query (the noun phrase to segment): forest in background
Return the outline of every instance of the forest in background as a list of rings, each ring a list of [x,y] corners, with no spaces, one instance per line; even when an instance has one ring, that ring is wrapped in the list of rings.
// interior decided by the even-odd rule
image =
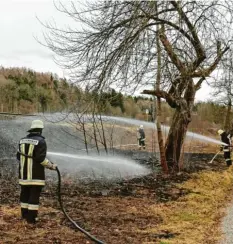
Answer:
[[[0,112],[24,113],[23,114],[42,112],[51,112],[72,111],[73,108],[85,106],[81,103],[87,103],[97,96],[98,98],[98,103],[101,108],[101,112],[106,115],[121,116],[150,121],[154,121],[154,114],[155,102],[154,97],[144,96],[135,96],[125,95],[112,89],[102,92],[101,95],[88,89],[82,89],[75,84],[70,82],[64,78],[59,78],[56,74],[36,72],[30,69],[24,68],[8,68],[0,67]],[[225,121],[229,115],[227,111],[227,106],[210,101],[208,102],[200,102],[196,103],[193,109],[193,119],[189,127],[195,131],[199,128],[206,128],[211,134],[213,129],[219,126],[224,127]],[[162,123],[169,125],[171,121],[173,113],[173,109],[169,107],[167,103],[163,101],[162,106]],[[233,113],[230,112],[230,119]],[[149,113],[146,113],[147,109]]]

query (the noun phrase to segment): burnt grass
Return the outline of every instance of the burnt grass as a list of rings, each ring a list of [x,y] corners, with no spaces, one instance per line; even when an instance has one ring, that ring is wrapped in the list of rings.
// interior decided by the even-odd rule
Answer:
[[[163,220],[159,217],[161,216],[150,218],[139,212],[137,214],[131,213],[125,214],[124,210],[126,206],[146,206],[152,204],[176,200],[180,197],[190,193],[192,191],[176,187],[176,183],[181,183],[189,179],[193,173],[205,170],[216,171],[221,171],[226,169],[223,156],[219,155],[212,164],[208,164],[215,154],[202,154],[192,153],[184,155],[184,169],[180,173],[167,176],[162,175],[159,163],[154,154],[143,151],[118,151],[114,152],[134,159],[139,163],[145,165],[154,171],[146,176],[129,179],[123,179],[113,182],[99,182],[97,179],[90,182],[82,182],[76,183],[62,175],[62,197],[66,210],[72,217],[76,221],[85,229],[102,238],[108,243],[142,243],[142,241],[154,241],[163,238],[170,238],[179,233],[166,233],[166,231],[151,236],[141,233],[136,235],[132,230],[134,225],[143,230],[148,225],[155,225]],[[7,165],[3,160],[0,164],[0,205],[3,206],[17,207],[19,203],[19,187],[17,177],[17,165]],[[41,196],[41,205],[45,208],[52,208],[60,210],[57,198],[57,181],[56,176],[52,177],[48,175],[46,184]],[[60,211],[54,212],[47,212],[41,211],[40,216],[42,223],[48,223],[53,220],[60,223],[56,226],[55,223],[53,228],[60,228],[61,225],[69,227],[73,229],[72,225],[68,222]],[[76,243],[90,243],[92,242],[79,241],[84,239],[78,239],[80,235],[76,236],[75,232],[72,240],[80,240]],[[73,243],[64,241],[60,235],[55,242],[50,243]],[[5,221],[14,221],[6,218]],[[3,231],[0,224],[0,232]],[[18,240],[17,243],[25,243]],[[33,244],[38,242],[29,242]]]
[[[184,167],[180,173],[166,176],[161,173],[161,167],[155,154],[142,151],[121,151],[120,154],[129,157],[151,169],[153,172],[146,176],[138,177],[131,179],[123,179],[111,182],[107,181],[101,182],[99,180],[95,180],[84,182],[73,183],[71,179],[66,179],[62,183],[62,194],[70,196],[88,196],[92,197],[111,196],[134,196],[139,197],[141,196],[135,193],[135,189],[142,188],[150,190],[156,197],[156,201],[165,201],[174,200],[181,195],[186,194],[182,191],[178,194],[170,194],[169,191],[174,184],[183,182],[190,178],[190,174],[204,170],[219,171],[226,169],[222,155],[218,155],[212,164],[208,164],[215,154],[205,154],[191,153],[185,154]],[[18,201],[19,191],[17,172],[17,165],[12,165],[8,166],[0,161],[0,204],[6,204],[13,203]],[[48,177],[47,183],[45,189],[42,194],[42,196],[54,196],[53,192],[56,192],[57,184],[56,178]]]

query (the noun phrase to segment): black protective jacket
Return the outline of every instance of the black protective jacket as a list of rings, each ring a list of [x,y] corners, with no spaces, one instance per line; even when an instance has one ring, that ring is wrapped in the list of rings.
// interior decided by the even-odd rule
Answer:
[[[145,133],[143,129],[141,127],[139,130],[140,139],[145,139]]]
[[[229,146],[231,146],[231,136],[232,138],[231,134],[229,134],[225,132],[224,131],[221,135],[221,141],[227,144],[228,146],[224,146],[223,149],[224,152],[229,152],[230,151],[230,147]]]
[[[44,137],[39,134],[41,133],[30,133],[30,134],[20,140],[17,155],[17,159],[19,162],[19,184],[24,185],[45,185],[45,169],[44,167],[50,162],[46,159],[47,147],[46,142]]]

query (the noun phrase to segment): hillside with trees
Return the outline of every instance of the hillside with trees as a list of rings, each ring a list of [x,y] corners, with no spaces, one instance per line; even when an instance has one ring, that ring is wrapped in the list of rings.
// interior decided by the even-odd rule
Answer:
[[[0,97],[1,111],[4,112],[27,113],[53,111],[60,111],[66,108],[70,104],[77,100],[81,91],[75,86],[69,85],[66,79],[59,78],[51,73],[41,73],[25,68],[5,68],[1,67],[0,72],[0,84],[1,88],[0,93]]]
[[[104,115],[129,117],[147,121],[154,121],[156,114],[156,100],[152,97],[123,95],[122,93],[110,88],[101,93],[92,91],[87,87],[83,89],[63,78],[59,78],[56,74],[48,73],[41,73],[25,68],[8,68],[0,67],[0,112],[22,113],[51,112],[71,111],[78,106],[80,111],[84,108],[86,104],[93,100],[93,97],[98,100],[99,110]],[[198,132],[204,128],[208,127],[207,131],[212,132],[211,127],[215,127],[219,126],[230,130],[232,125],[228,125],[232,118],[232,114],[227,105],[222,102],[210,102],[196,102],[192,112],[193,116],[193,120],[190,124],[190,130]],[[161,120],[162,124],[170,125],[174,111],[164,100],[161,105]],[[150,114],[145,114],[147,109]]]
[[[0,67],[0,111],[3,112],[22,113],[49,112],[69,111],[73,108],[81,105],[81,100],[84,103],[88,103],[94,97],[99,101],[100,107],[100,111],[105,115],[124,116],[152,120],[151,116],[146,116],[145,112],[147,108],[149,110],[152,115],[153,103],[152,98],[138,96],[140,97],[133,97],[128,95],[124,95],[120,92],[118,92],[113,89],[107,89],[100,94],[90,90],[88,87],[82,89],[73,83],[64,78],[59,78],[56,74],[36,72],[30,69],[24,68],[8,68]]]

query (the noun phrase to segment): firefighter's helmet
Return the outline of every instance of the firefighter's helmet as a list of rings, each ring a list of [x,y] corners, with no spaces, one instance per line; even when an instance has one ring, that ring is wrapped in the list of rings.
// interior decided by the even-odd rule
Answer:
[[[140,125],[140,128],[143,129],[143,125]]]
[[[30,130],[35,129],[43,129],[44,128],[44,124],[43,121],[39,120],[33,120],[31,125]]]
[[[223,130],[219,129],[218,132],[219,135],[221,135],[225,132]]]

